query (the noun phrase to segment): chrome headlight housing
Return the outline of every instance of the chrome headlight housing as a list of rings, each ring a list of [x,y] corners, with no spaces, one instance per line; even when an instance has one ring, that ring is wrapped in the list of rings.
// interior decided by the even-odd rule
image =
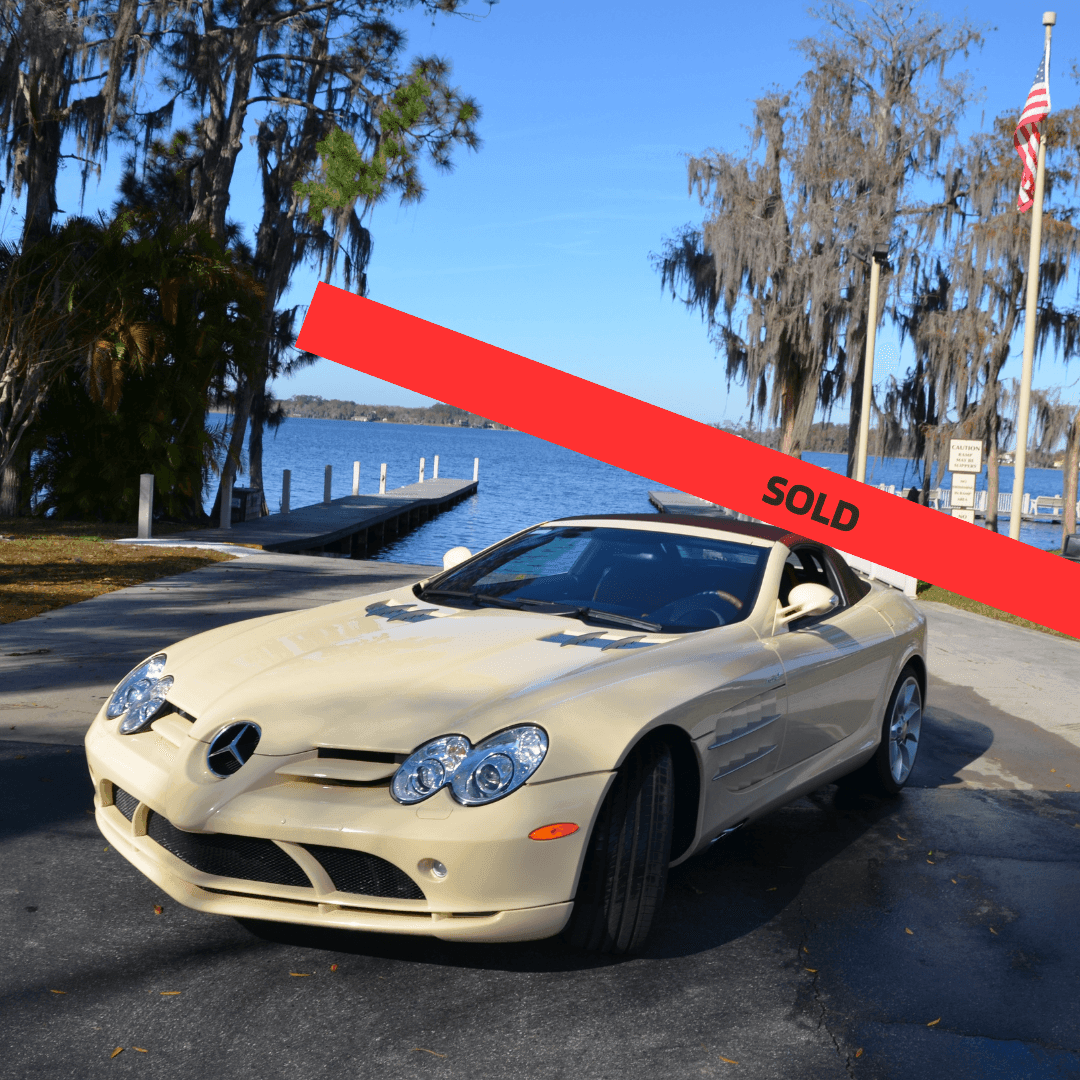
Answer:
[[[502,798],[525,783],[542,761],[548,749],[548,737],[542,729],[533,725],[523,725],[493,735],[473,747],[466,737],[458,735],[441,737],[418,749],[404,762],[394,776],[391,786],[391,794],[399,803],[410,804],[426,799],[448,785],[455,799],[464,805],[481,805]]]
[[[119,729],[120,734],[133,734],[146,727],[160,709],[174,680],[172,676],[160,677],[166,663],[166,654],[156,654],[131,671],[118,685],[109,699],[106,708],[106,717],[111,720],[123,716]]]

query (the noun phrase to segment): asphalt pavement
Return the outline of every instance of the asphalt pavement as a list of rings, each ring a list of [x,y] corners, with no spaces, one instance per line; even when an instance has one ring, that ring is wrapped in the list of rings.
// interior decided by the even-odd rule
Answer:
[[[928,604],[931,680],[922,749],[909,786],[897,800],[877,801],[828,787],[762,819],[673,871],[665,904],[646,951],[629,959],[591,958],[552,941],[506,946],[470,946],[388,936],[328,932],[200,915],[173,902],[106,846],[94,823],[80,735],[115,682],[144,655],[208,626],[378,590],[428,574],[432,568],[262,554],[111,594],[0,628],[0,927],[6,947],[0,982],[0,1078],[49,1077],[259,1078],[566,1077],[937,1078],[968,1080],[1080,1078],[1080,715],[1080,644]]]

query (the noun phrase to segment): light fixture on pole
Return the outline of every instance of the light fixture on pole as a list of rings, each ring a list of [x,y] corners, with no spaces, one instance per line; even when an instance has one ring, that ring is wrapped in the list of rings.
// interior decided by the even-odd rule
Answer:
[[[871,268],[868,325],[863,374],[862,399],[856,461],[856,470],[855,479],[861,482],[865,482],[869,427],[869,415],[871,406],[876,340],[876,327],[878,319],[878,299],[880,266],[887,261],[888,251],[888,243],[879,243],[874,246],[870,259]]]

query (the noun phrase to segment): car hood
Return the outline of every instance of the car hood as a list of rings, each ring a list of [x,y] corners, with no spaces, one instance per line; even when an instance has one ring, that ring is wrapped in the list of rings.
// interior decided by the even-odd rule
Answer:
[[[419,603],[409,589],[358,598],[298,613],[268,617],[210,632],[169,648],[167,670],[176,679],[168,700],[195,718],[192,737],[209,742],[224,723],[251,719],[263,729],[258,754],[290,755],[322,745],[405,754],[440,734],[462,733],[474,741],[512,723],[530,709],[531,695],[604,665],[612,678],[616,668],[633,668],[646,655],[678,647],[682,636],[642,635],[637,631],[588,625],[568,617],[493,608],[459,609]],[[576,643],[585,634],[602,634],[601,643],[624,641],[621,647],[604,649]],[[399,606],[406,602],[415,605],[407,616]]]

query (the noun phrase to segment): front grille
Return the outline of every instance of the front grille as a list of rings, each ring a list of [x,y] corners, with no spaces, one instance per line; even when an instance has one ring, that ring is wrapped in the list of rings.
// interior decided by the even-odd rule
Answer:
[[[132,821],[135,810],[139,804],[139,800],[115,784],[113,786],[113,803],[128,820]]]
[[[158,813],[150,812],[146,831],[152,839],[175,856],[196,869],[208,874],[289,886],[310,887],[310,881],[295,861],[269,839],[219,834],[192,833],[179,830]]]
[[[317,859],[331,878],[337,891],[390,898],[424,900],[424,894],[412,879],[400,869],[384,859],[367,853],[334,847],[318,845],[303,845],[305,849]]]

